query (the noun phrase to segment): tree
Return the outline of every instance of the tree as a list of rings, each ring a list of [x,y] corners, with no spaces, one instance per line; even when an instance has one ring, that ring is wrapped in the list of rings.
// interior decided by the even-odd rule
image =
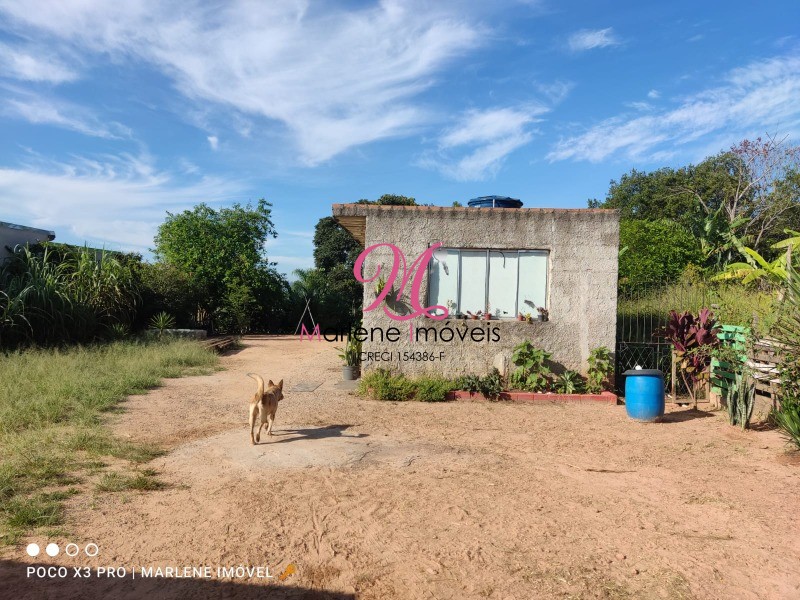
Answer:
[[[661,283],[675,281],[688,264],[701,264],[703,258],[697,238],[687,229],[676,222],[665,219],[654,221],[646,221],[623,219],[620,225],[620,246],[623,250],[619,258],[619,279],[621,285],[634,287],[657,282]]]
[[[763,251],[765,238],[775,231],[782,219],[790,212],[797,212],[800,202],[800,146],[793,146],[770,135],[767,139],[745,140],[731,147],[729,151],[707,159],[696,169],[706,177],[694,180],[684,189],[693,194],[707,215],[721,213],[730,225],[730,231],[757,250]]]
[[[264,246],[268,238],[277,236],[271,217],[271,204],[262,199],[255,206],[234,204],[231,208],[213,209],[204,203],[178,214],[169,214],[156,235],[154,253],[158,259],[186,274],[196,294],[198,322],[225,330],[241,332],[250,327],[250,320],[260,310],[282,301],[278,295],[283,286],[273,264],[268,262]]]
[[[306,299],[310,299],[312,312],[323,328],[328,327],[346,330],[361,320],[361,309],[363,298],[363,285],[357,281],[353,275],[353,267],[358,256],[363,249],[360,243],[343,227],[331,217],[325,217],[319,220],[315,228],[314,241],[314,269],[298,270],[294,272],[297,279],[292,286],[292,292],[297,301],[304,305]],[[358,204],[390,206],[417,206],[415,198],[385,193],[375,201],[365,199],[359,200]]]

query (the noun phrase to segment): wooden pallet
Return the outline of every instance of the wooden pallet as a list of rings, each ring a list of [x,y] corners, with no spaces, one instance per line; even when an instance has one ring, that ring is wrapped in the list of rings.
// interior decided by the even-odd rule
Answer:
[[[233,336],[223,336],[208,339],[203,342],[203,345],[207,348],[212,349],[218,353],[223,353],[235,347],[238,339]]]

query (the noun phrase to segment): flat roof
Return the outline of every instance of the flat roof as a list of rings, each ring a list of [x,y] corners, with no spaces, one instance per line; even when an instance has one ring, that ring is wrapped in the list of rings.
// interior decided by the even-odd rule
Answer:
[[[7,222],[0,221],[0,227],[6,227],[6,228],[24,231],[30,231],[40,233],[47,235],[48,239],[52,241],[56,236],[55,231],[46,230],[38,228],[22,225],[15,224]]]
[[[572,213],[599,214],[618,213],[618,209],[582,208],[543,208],[539,207],[521,208],[511,208],[434,206],[381,205],[350,203],[338,203],[332,205],[332,213],[335,220],[352,234],[351,235],[364,246],[366,237],[366,218],[368,213],[405,212],[423,212],[436,213],[441,215],[450,214],[456,214],[467,211],[471,214],[495,214],[499,212],[524,215],[558,213]]]

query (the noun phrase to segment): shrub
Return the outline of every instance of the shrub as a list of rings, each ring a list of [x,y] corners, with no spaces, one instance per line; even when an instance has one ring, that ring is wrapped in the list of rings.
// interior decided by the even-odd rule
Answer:
[[[415,391],[415,399],[424,402],[442,402],[446,400],[447,393],[457,388],[453,381],[442,378],[434,377],[421,377],[413,382]]]
[[[535,347],[531,342],[526,340],[515,347],[511,358],[516,367],[512,373],[510,379],[511,384],[518,388],[533,392],[546,391],[549,385],[550,368],[545,363],[551,358],[552,354]]]
[[[475,393],[480,393],[489,399],[496,399],[504,389],[504,382],[502,377],[497,369],[493,368],[491,372],[485,376],[481,377],[474,375],[468,375],[460,377],[455,383],[453,389],[465,390]]]
[[[377,369],[363,376],[360,384],[359,391],[363,394],[372,396],[375,400],[392,401],[405,401],[412,398],[415,390],[413,382],[402,375],[395,375],[385,369]]]
[[[586,389],[588,393],[596,394],[601,393],[608,383],[608,379],[613,371],[614,367],[610,350],[604,346],[591,349],[588,360],[589,368],[588,367]]]
[[[708,376],[712,350],[720,345],[717,335],[719,328],[718,323],[712,312],[705,308],[700,310],[697,316],[688,311],[681,313],[670,311],[669,321],[662,333],[673,346],[678,364],[678,370],[696,407],[697,407],[696,390],[697,383]]]

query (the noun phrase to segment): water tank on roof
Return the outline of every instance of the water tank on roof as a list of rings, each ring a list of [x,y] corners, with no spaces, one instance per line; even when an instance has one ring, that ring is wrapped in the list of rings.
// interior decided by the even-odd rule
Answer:
[[[485,208],[520,208],[524,204],[520,200],[507,197],[492,195],[494,196],[488,196],[478,197],[468,201],[468,207]]]

